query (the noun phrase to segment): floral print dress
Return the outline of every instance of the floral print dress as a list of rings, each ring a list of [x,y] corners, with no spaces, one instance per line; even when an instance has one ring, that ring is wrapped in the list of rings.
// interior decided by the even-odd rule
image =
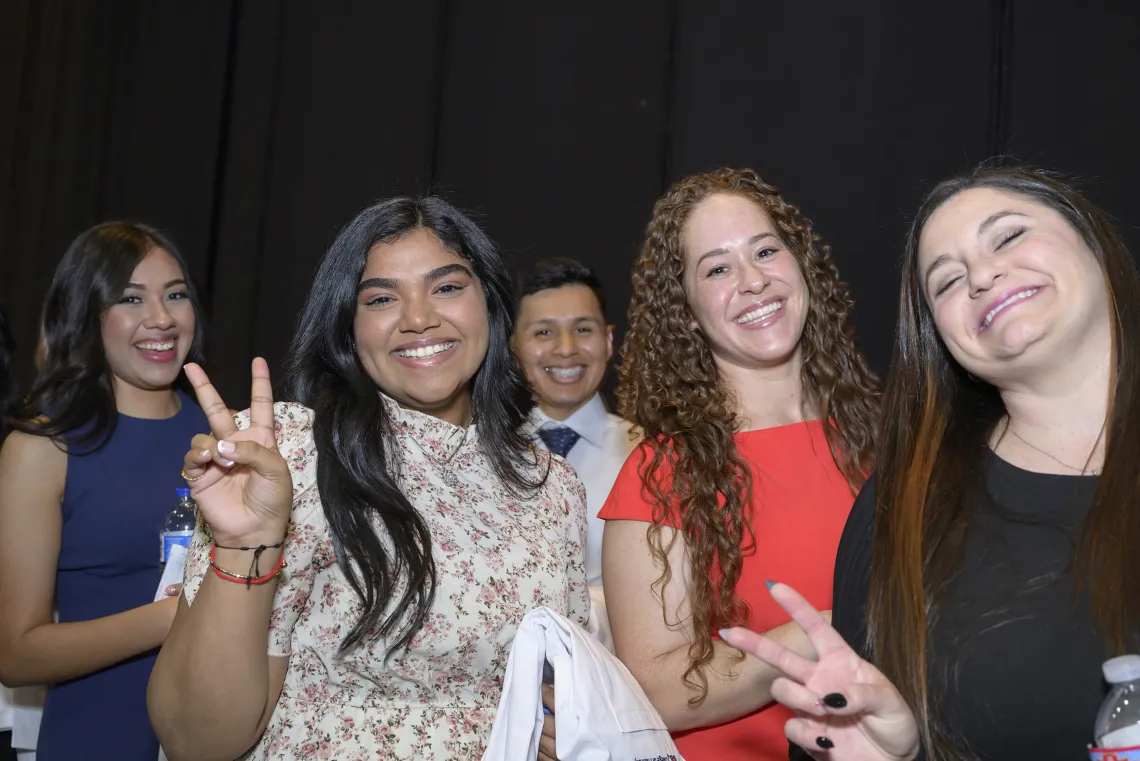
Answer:
[[[361,604],[341,571],[316,484],[317,454],[312,432],[312,410],[296,404],[278,403],[275,407],[278,445],[292,473],[294,492],[292,524],[284,549],[287,566],[278,583],[268,637],[268,654],[290,658],[282,693],[262,739],[244,758],[269,760],[306,759],[480,759],[494,720],[508,658],[518,625],[529,610],[543,605],[585,625],[590,607],[583,564],[586,496],[575,472],[561,459],[539,450],[538,469],[550,468],[544,486],[527,498],[515,495],[503,485],[480,448],[475,426],[464,429],[403,407],[385,397],[399,460],[391,466],[402,490],[430,528],[437,573],[434,601],[425,625],[405,651],[395,652],[385,664],[389,641],[372,640],[338,657],[338,646],[360,616]],[[191,604],[209,564],[210,539],[199,524],[187,564],[184,593]],[[248,413],[238,415],[238,427],[248,427]]]

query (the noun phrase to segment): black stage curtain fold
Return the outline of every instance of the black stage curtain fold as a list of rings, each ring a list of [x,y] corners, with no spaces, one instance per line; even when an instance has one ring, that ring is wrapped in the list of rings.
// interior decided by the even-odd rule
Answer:
[[[27,376],[42,296],[68,241],[103,218],[130,217],[163,227],[177,239],[209,304],[211,360],[226,399],[239,408],[248,402],[248,360],[259,353],[279,369],[316,264],[339,227],[368,202],[391,195],[437,191],[472,211],[518,267],[544,255],[573,255],[598,270],[611,296],[610,321],[624,325],[631,264],[656,195],[683,174],[726,165],[754,167],[814,221],[855,293],[857,338],[876,369],[886,371],[893,338],[899,253],[909,214],[933,182],[999,153],[1073,173],[1119,221],[1135,252],[1138,246],[1135,178],[1140,170],[1134,95],[1140,69],[1140,6],[1125,0],[941,2],[804,0],[794,3],[664,0],[538,4],[519,0],[387,2],[369,1],[195,0],[8,0],[0,5],[0,293],[22,345],[18,368]]]

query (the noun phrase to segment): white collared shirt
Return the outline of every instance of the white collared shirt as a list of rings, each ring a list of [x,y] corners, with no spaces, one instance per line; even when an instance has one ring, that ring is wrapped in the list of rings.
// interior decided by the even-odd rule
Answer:
[[[630,439],[631,422],[607,411],[600,395],[596,393],[588,402],[563,421],[553,420],[536,407],[532,415],[531,422],[535,430],[559,425],[571,428],[580,436],[565,458],[569,465],[574,468],[586,489],[588,521],[585,566],[588,584],[593,588],[602,584],[601,569],[602,534],[605,523],[598,515],[621,468],[638,441]],[[534,437],[536,446],[546,447],[537,433]]]

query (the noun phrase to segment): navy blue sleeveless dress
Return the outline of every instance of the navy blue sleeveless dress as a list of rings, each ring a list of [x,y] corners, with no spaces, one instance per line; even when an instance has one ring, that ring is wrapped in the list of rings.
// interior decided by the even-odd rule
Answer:
[[[62,510],[63,525],[56,583],[56,601],[60,622],[84,621],[115,614],[152,602],[160,579],[160,534],[167,511],[176,503],[176,489],[186,485],[179,474],[193,435],[210,432],[204,413],[192,398],[180,392],[181,408],[173,418],[160,420],[138,419],[119,414],[117,429],[105,447],[83,457],[69,452]],[[154,650],[90,675],[49,687],[38,742],[37,761],[157,761],[159,744],[150,724],[146,706],[147,684],[158,650]]]

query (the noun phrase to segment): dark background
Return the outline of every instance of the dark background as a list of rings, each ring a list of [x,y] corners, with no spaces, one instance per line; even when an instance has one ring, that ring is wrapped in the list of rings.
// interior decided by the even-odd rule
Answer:
[[[1072,174],[1119,220],[1134,251],[1138,251],[1140,140],[1136,125],[1140,56],[1140,4],[1132,0],[783,0],[623,0],[552,2],[489,0],[207,0],[0,0],[0,297],[11,314],[27,372],[43,293],[69,240],[96,221],[125,216],[166,228],[179,243],[209,304],[211,361],[220,368],[219,385],[235,407],[247,400],[248,359],[259,353],[279,367],[316,263],[340,226],[375,198],[436,190],[472,211],[516,264],[553,254],[573,256],[597,269],[610,293],[611,320],[623,325],[631,263],[655,198],[678,176],[723,165],[754,167],[803,209],[829,241],[858,302],[854,317],[860,344],[877,370],[886,370],[894,330],[898,254],[909,214],[934,182],[1001,153]]]

